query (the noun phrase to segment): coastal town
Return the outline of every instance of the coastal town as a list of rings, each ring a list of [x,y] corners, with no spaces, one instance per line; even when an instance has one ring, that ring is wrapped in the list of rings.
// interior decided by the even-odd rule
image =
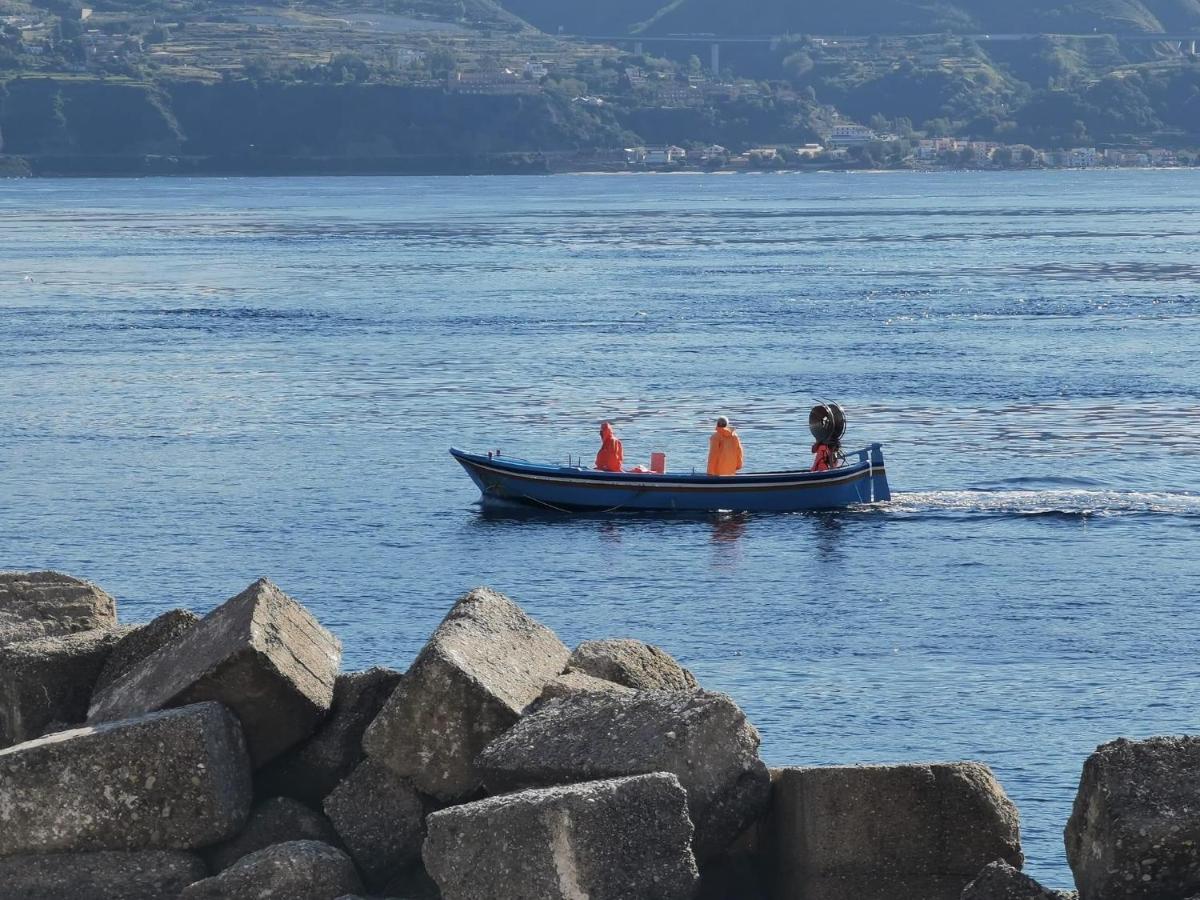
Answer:
[[[1038,149],[1025,144],[1010,145],[992,141],[962,140],[950,137],[904,139],[892,134],[877,134],[864,126],[846,125],[837,127],[823,142],[791,146],[752,147],[739,152],[717,145],[688,148],[674,145],[630,147],[624,150],[624,164],[629,170],[666,171],[686,169],[755,170],[864,167],[874,159],[889,160],[881,167],[912,169],[956,168],[1005,169],[1178,168],[1200,164],[1198,154],[1151,146],[1119,147],[1078,147],[1059,149]],[[884,150],[873,158],[863,151],[870,146]]]

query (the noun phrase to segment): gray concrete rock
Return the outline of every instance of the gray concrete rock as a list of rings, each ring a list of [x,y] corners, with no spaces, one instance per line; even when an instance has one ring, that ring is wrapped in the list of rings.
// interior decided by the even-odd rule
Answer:
[[[687,792],[689,812],[695,827],[695,855],[703,860],[725,849],[749,824],[765,812],[770,792],[769,774],[758,756],[759,735],[732,700],[723,694],[698,691],[696,692],[639,692],[629,695],[589,694],[549,701],[494,741],[480,755],[477,762],[487,789],[493,792],[655,772],[674,772]]]
[[[1083,900],[1179,900],[1200,893],[1200,736],[1156,737],[1141,741],[1121,739],[1102,745],[1086,760],[1073,810],[1065,831],[1067,857]]]
[[[387,767],[368,758],[325,799],[325,810],[339,836],[362,873],[369,887],[377,890],[406,868],[419,860],[424,831],[425,803],[410,780],[397,775]]]
[[[402,674],[389,668],[377,667],[365,671],[346,673],[337,676],[330,712],[316,733],[308,740],[289,750],[257,772],[255,776],[256,792],[261,796],[290,796],[319,807],[325,798],[363,759],[362,741],[363,733],[400,682]]]
[[[0,572],[0,645],[16,641],[33,640],[84,631],[113,628],[117,623],[115,600],[94,584],[55,572],[39,571],[35,572]]]
[[[674,775],[659,773],[552,788],[528,790],[453,807],[430,815],[423,855],[428,871],[438,885],[445,900],[629,900],[634,897],[670,900],[694,897],[699,877],[690,847],[692,832],[685,793]]]
[[[793,900],[958,900],[964,888],[986,864],[1000,858],[1019,867],[1022,863],[1017,810],[987,767],[977,763],[963,763],[787,768],[773,771],[772,813],[766,828],[773,838],[772,864],[776,897]]]
[[[474,759],[489,741],[516,723],[525,708],[539,696],[547,683],[563,671],[570,653],[550,630],[537,623],[508,598],[487,588],[477,588],[460,598],[434,633],[364,736],[364,748],[370,757],[391,767],[398,774],[412,779],[417,789],[447,802],[467,795],[480,785]]]
[[[274,845],[246,856],[220,874],[194,883],[180,893],[179,900],[260,900],[264,898],[278,898],[282,900],[333,900],[339,896],[361,892],[361,881],[349,857],[339,849],[316,841],[300,840]]]
[[[539,698],[539,702],[584,694],[633,694],[632,689],[620,684],[568,669],[566,673],[558,676],[547,683]]]
[[[86,853],[58,853],[14,856],[0,859],[0,900],[157,900],[176,897],[183,888],[208,874],[203,861],[195,854],[179,851],[102,851]]]
[[[203,854],[211,872],[218,874],[249,854],[273,845],[298,840],[312,840],[336,846],[339,842],[332,825],[326,817],[292,798],[279,797],[266,800],[254,806],[246,823],[236,837],[226,842],[206,849]]]
[[[124,632],[117,630],[93,630],[28,641],[0,645],[0,747],[11,746],[40,736],[50,727],[73,726],[84,722],[93,686],[113,649],[121,639]]]
[[[180,636],[200,620],[199,616],[186,609],[175,609],[162,614],[148,623],[134,628],[123,636],[109,655],[92,691],[102,690],[139,664],[150,655]]]
[[[340,642],[318,624],[304,608],[266,579],[260,579],[106,688],[95,693],[89,713],[89,722],[107,721],[206,700],[218,700],[240,718],[253,764],[258,767],[312,734],[330,707],[341,651]]]
[[[985,867],[962,891],[961,900],[1064,900],[1064,894],[1047,889],[1031,878],[1002,860],[997,860]]]
[[[639,690],[695,690],[700,686],[692,673],[682,666],[669,654],[657,647],[634,639],[589,640],[580,644],[572,654],[568,663],[569,669]]]
[[[215,703],[205,703],[133,719],[54,734],[0,751],[0,856],[58,851],[157,849],[192,849],[228,839],[238,832],[248,815],[251,792],[249,764],[239,724],[227,710]]]

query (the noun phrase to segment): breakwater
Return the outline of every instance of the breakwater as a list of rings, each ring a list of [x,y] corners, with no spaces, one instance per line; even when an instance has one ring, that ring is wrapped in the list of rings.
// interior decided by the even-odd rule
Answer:
[[[364,895],[422,898],[794,898],[806,900],[1044,900],[1066,897],[1023,876],[1018,811],[986,765],[960,761],[869,766],[766,767],[758,755],[759,734],[730,696],[706,691],[689,671],[657,647],[628,638],[588,640],[572,650],[505,596],[482,587],[459,597],[405,673],[382,668],[342,674],[340,641],[270,581],[257,581],[203,618],[178,609],[141,626],[121,626],[113,598],[94,584],[51,572],[0,574],[0,898],[189,898],[285,897],[318,900]],[[1185,900],[1200,891],[1195,773],[1200,766],[1200,739],[1158,738],[1105,744],[1087,759],[1065,841],[1082,900]]]

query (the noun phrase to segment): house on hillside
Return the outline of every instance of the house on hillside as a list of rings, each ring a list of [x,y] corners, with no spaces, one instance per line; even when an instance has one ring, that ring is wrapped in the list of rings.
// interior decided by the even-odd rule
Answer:
[[[511,69],[504,68],[495,70],[484,70],[452,73],[448,79],[447,86],[450,90],[465,94],[502,95],[538,93],[541,89],[540,84],[524,79]]]
[[[685,149],[674,145],[663,147],[651,147],[645,148],[644,164],[649,165],[667,165],[685,161],[687,154]]]
[[[834,126],[826,140],[827,145],[834,148],[841,147],[861,146],[877,140],[877,136],[873,130],[864,126],[855,124],[840,124]]]

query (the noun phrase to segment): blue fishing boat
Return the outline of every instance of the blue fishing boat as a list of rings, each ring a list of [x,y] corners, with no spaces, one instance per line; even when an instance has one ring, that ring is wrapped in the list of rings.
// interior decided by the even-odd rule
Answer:
[[[674,472],[605,472],[581,466],[536,463],[493,453],[475,454],[452,448],[450,452],[480,489],[484,503],[509,504],[566,512],[583,511],[601,512],[642,511],[696,512],[726,510],[761,512],[786,512],[827,509],[888,501],[890,492],[880,443],[849,454],[845,464],[822,471],[796,470],[719,476]]]
[[[880,443],[846,454],[840,446],[847,423],[842,406],[825,400],[811,410],[808,424],[814,438],[814,468],[719,476],[677,472],[641,470],[607,471],[576,465],[541,464],[493,453],[475,454],[452,448],[449,453],[461,464],[479,488],[485,504],[512,505],[560,511],[644,511],[699,512],[714,511],[785,512],[830,509],[890,500],[890,492]],[[606,441],[613,437],[607,422],[603,424]],[[718,422],[719,429],[727,424],[723,416]]]

